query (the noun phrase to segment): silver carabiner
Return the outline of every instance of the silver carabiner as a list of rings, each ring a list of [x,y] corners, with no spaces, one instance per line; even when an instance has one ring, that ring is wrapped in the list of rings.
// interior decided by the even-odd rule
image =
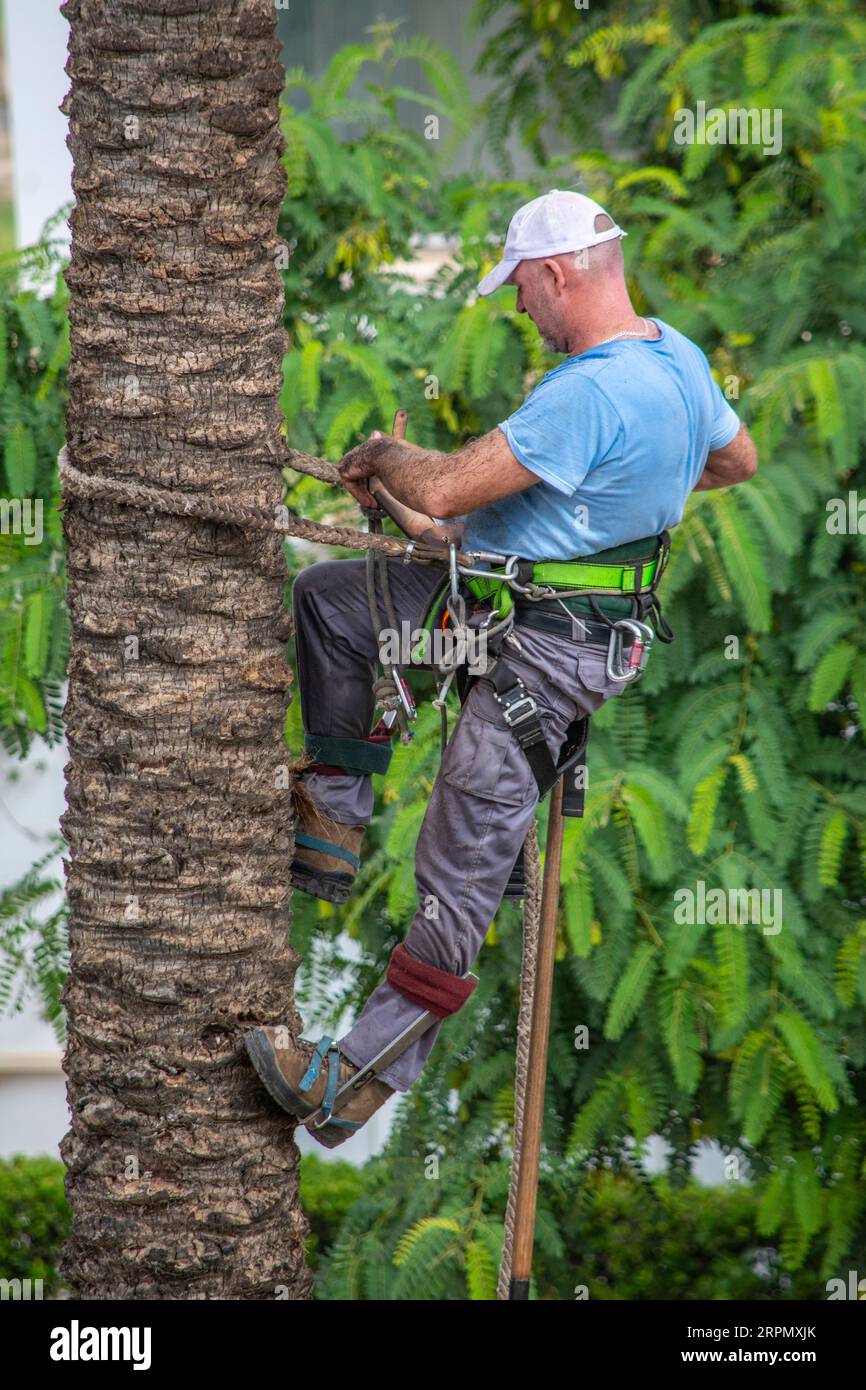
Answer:
[[[511,589],[526,596],[531,601],[538,601],[556,597],[557,591],[552,585],[539,585],[532,581],[526,585],[521,584],[516,577],[516,568],[519,562],[519,556],[510,556],[505,564],[503,578]]]
[[[621,683],[630,683],[638,679],[647,665],[655,634],[648,625],[637,620],[624,618],[613,623],[609,640],[606,664],[606,672],[609,679]],[[632,634],[632,641],[629,646],[627,659],[625,653],[624,635],[627,631]]]
[[[433,707],[441,710],[447,707],[447,698],[452,684],[457,674],[457,668],[455,667],[446,673],[442,684],[437,687],[437,692],[436,696],[431,702]]]

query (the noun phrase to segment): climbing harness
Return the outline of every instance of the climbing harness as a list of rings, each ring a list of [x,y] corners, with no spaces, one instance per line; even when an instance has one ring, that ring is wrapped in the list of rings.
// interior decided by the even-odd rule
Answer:
[[[667,531],[658,536],[570,562],[531,562],[512,555],[487,569],[460,563],[455,544],[449,546],[449,580],[433,599],[425,624],[428,628],[448,615],[457,634],[467,632],[467,598],[492,607],[474,631],[483,632],[495,656],[483,674],[469,676],[454,664],[445,672],[433,704],[441,708],[455,676],[462,705],[475,678],[490,684],[504,719],[524,751],[543,799],[559,777],[577,765],[587,746],[588,719],[577,720],[568,730],[556,764],[549,753],[536,702],[501,654],[502,642],[516,623],[606,648],[606,671],[609,679],[626,685],[637,681],[645,670],[655,637],[669,643],[674,637],[661,613],[656,590],[667,563],[670,543]],[[582,800],[576,789],[567,795],[563,815],[580,815]],[[631,616],[620,616],[623,603],[631,610]],[[651,617],[655,630],[645,619]]]

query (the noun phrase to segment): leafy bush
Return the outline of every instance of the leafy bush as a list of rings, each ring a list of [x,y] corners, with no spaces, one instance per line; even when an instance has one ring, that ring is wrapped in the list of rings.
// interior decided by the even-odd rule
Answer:
[[[345,1160],[326,1160],[313,1153],[304,1155],[301,1167],[300,1195],[302,1208],[310,1224],[310,1233],[307,1243],[307,1262],[312,1270],[318,1270],[322,1260],[333,1244],[345,1215],[362,1194],[365,1184],[364,1170]]]
[[[541,1182],[542,1217],[539,1223],[531,1294],[541,1300],[824,1299],[827,1289],[813,1268],[794,1275],[785,1271],[779,1244],[761,1234],[759,1190],[745,1182],[707,1188],[692,1182],[676,1188],[663,1175],[650,1179],[621,1159],[617,1173],[606,1167],[586,1168],[569,1160],[547,1164]],[[451,1158],[444,1159],[437,1180],[429,1158],[397,1167],[387,1155],[369,1162],[363,1170],[365,1192],[348,1211],[315,1289],[322,1300],[492,1300],[495,1296],[507,1172],[505,1165],[464,1165]]]
[[[69,1233],[70,1215],[64,1192],[64,1165],[54,1158],[16,1156],[11,1159],[0,1159],[0,1278],[42,1280],[44,1297],[56,1296],[61,1287],[56,1268],[61,1248]]]

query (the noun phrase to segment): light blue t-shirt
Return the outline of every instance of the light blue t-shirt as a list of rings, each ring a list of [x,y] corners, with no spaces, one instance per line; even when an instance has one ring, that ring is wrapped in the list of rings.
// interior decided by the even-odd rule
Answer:
[[[712,378],[707,358],[699,347],[668,324],[656,319],[662,337],[654,340],[618,339],[564,360],[541,380],[521,407],[500,425],[517,460],[540,479],[538,484],[468,514],[463,535],[463,549],[515,554],[530,559],[564,559],[588,554],[656,534],[680,521],[687,497],[704,469],[708,452],[732,442],[741,423]]]

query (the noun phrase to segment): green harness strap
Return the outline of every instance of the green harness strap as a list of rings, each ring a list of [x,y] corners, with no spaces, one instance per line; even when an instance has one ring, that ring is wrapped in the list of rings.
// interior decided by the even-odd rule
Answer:
[[[595,601],[600,611],[614,618],[628,616],[633,612],[631,596],[651,591],[664,566],[667,549],[667,538],[662,542],[659,536],[652,536],[569,561],[545,560],[525,564],[520,581],[569,590],[581,588],[591,591],[614,590],[619,592],[598,597]],[[502,571],[491,567],[490,578],[478,576],[466,577],[463,582],[479,601],[491,600],[503,618],[512,609],[515,595],[505,579],[498,577]],[[443,602],[450,588],[446,580],[433,599],[423,625],[429,632],[441,614]],[[574,595],[563,602],[573,612],[593,612],[593,607],[588,600]]]

